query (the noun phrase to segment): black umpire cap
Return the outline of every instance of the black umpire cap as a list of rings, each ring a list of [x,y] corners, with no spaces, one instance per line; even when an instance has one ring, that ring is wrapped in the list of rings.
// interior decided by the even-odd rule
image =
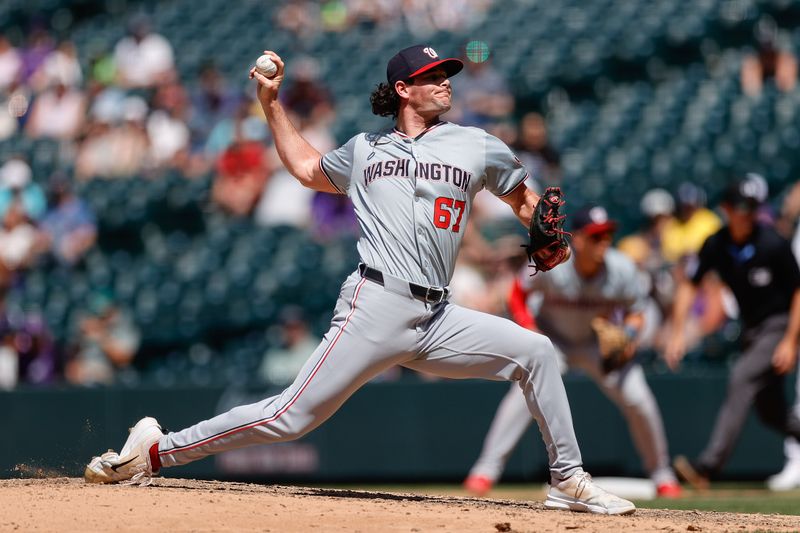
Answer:
[[[437,52],[429,45],[416,45],[401,50],[389,60],[387,67],[387,81],[392,88],[397,81],[410,79],[425,72],[437,67],[443,68],[449,78],[462,71],[463,62],[455,58],[439,59]]]
[[[767,200],[768,192],[768,187],[766,182],[762,176],[754,173],[748,173],[745,177],[736,181],[728,186],[723,195],[722,202],[735,209],[754,211],[763,203]]]

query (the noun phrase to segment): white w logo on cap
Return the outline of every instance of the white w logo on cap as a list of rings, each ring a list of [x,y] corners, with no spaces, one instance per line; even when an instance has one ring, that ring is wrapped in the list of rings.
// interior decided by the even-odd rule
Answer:
[[[438,55],[435,50],[431,47],[424,47],[423,52],[433,59],[439,58],[438,57]]]

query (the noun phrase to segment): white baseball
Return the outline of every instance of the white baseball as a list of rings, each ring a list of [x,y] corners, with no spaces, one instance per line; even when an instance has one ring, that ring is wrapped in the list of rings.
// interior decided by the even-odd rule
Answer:
[[[258,72],[265,77],[270,78],[274,76],[277,71],[277,67],[270,57],[267,55],[262,55],[257,59],[255,67]]]

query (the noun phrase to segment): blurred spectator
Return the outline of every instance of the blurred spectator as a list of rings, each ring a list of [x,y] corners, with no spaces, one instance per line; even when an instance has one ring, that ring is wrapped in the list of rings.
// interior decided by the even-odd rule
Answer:
[[[70,357],[65,370],[66,379],[73,384],[84,385],[112,384],[117,374],[131,365],[140,344],[141,333],[131,318],[117,305],[109,294],[101,292],[91,295],[88,307],[90,314],[80,320],[74,339],[74,345],[69,349]]]
[[[472,309],[498,315],[506,314],[506,297],[516,276],[525,262],[525,256],[522,246],[522,237],[515,235],[507,235],[490,243],[484,240],[475,224],[468,222],[462,246],[450,284],[453,303]]]
[[[299,307],[289,306],[281,312],[280,326],[281,346],[269,349],[264,355],[259,372],[261,379],[268,383],[276,385],[283,385],[291,383],[296,377],[310,356],[316,349],[319,344],[320,340],[311,333],[302,311]]]
[[[699,187],[687,181],[679,185],[677,192],[677,206],[676,217],[666,222],[662,235],[662,253],[667,261],[674,263],[685,257],[696,254],[707,237],[716,232],[722,225],[720,218],[712,211],[706,208],[706,193]]]
[[[427,38],[438,30],[450,32],[458,32],[474,27],[483,19],[491,1],[485,0],[456,0],[448,2],[443,2],[436,0],[402,0],[402,14],[405,19],[406,26],[411,33],[418,38]]]
[[[452,119],[465,126],[476,126],[483,127],[492,122],[500,121],[510,116],[514,110],[514,99],[503,76],[492,66],[490,60],[485,60],[476,62],[467,58],[464,62],[464,69],[460,76],[453,78],[454,114],[459,117]]]
[[[676,286],[686,278],[686,269],[697,251],[687,242],[676,262],[670,261],[663,255],[663,240],[665,229],[680,227],[680,223],[673,215],[675,204],[673,197],[664,189],[656,188],[645,193],[640,203],[640,209],[646,220],[643,230],[620,240],[617,248],[630,257],[646,276],[649,287],[650,300],[646,311],[649,321],[643,335],[647,345],[662,350],[673,333],[670,315]],[[693,349],[706,336],[719,329],[730,314],[735,314],[735,305],[731,307],[726,289],[715,276],[707,276],[699,286],[695,300],[690,310],[692,319],[685,324],[684,332],[689,348]],[[698,190],[683,189],[684,201],[694,206],[698,201],[694,195]]]
[[[20,78],[22,70],[22,59],[19,51],[15,48],[4,34],[0,33],[0,93],[7,91],[16,84]]]
[[[83,76],[77,52],[74,43],[65,40],[60,43],[56,49],[48,54],[40,67],[33,75],[31,81],[32,86],[39,92],[57,84],[62,84],[68,87],[81,87],[83,80]]]
[[[71,87],[62,80],[53,79],[53,86],[41,94],[34,100],[30,117],[26,124],[26,132],[31,138],[48,137],[67,140],[74,139],[82,128],[86,109],[86,100],[83,92],[75,87]]]
[[[224,118],[213,127],[206,141],[204,149],[206,157],[215,161],[235,140],[237,129],[242,129],[255,138],[266,140],[268,136],[268,129],[263,118],[263,112],[259,115],[253,115],[253,100],[248,96],[237,101],[237,107],[233,114]]]
[[[33,221],[39,220],[44,215],[47,206],[45,193],[39,185],[33,181],[31,168],[22,158],[10,158],[0,169],[0,217],[4,216],[7,210],[12,203],[19,200],[25,215]]]
[[[114,59],[118,84],[124,87],[135,88],[147,88],[154,87],[162,81],[174,77],[174,55],[172,47],[168,40],[162,36],[151,31],[150,22],[145,16],[137,15],[131,19],[129,26],[129,35],[118,42],[114,50]]]
[[[321,28],[320,11],[320,3],[307,0],[289,0],[276,10],[274,16],[274,23],[280,28],[287,30],[302,41],[311,39],[317,36]]]
[[[666,261],[661,252],[661,237],[664,227],[673,217],[675,205],[672,195],[664,189],[655,188],[648,191],[640,200],[640,210],[645,222],[639,232],[623,237],[617,244],[617,248],[634,262],[645,277],[644,285],[648,287],[649,298],[644,312],[646,317],[645,325],[641,337],[643,347],[649,347],[660,341],[659,329],[665,316],[669,314],[675,287],[671,264]]]
[[[112,53],[107,47],[107,43],[96,43],[90,50],[88,54],[89,58],[88,61],[89,67],[87,75],[89,85],[98,85],[102,87],[106,87],[112,85],[116,79],[116,67]]]
[[[269,174],[268,159],[262,136],[264,131],[259,125],[254,128],[244,115],[244,111],[240,108],[240,114],[234,126],[234,142],[223,151],[216,164],[216,175],[211,193],[213,202],[225,211],[236,216],[247,216],[252,213],[262,193]]]
[[[358,235],[359,228],[352,203],[347,195],[316,192],[313,197],[311,204],[311,232],[315,239],[322,242],[337,240],[343,237],[354,237]]]
[[[255,210],[255,219],[257,223],[268,226],[277,225],[289,225],[306,228],[312,223],[321,226],[311,213],[313,203],[317,195],[314,191],[302,186],[283,166],[273,144],[269,152],[269,160],[275,165]],[[310,118],[304,123],[292,113],[291,119],[294,124],[303,124],[300,134],[320,153],[326,153],[335,147],[335,142],[327,126],[327,120],[314,120]],[[319,215],[332,218],[344,224],[344,233],[349,233],[352,227],[346,209],[347,202],[342,198],[317,200],[320,204],[316,207],[324,212]],[[328,228],[320,228],[327,235]],[[262,119],[258,119],[259,124],[263,124]]]
[[[329,32],[341,32],[348,29],[348,13],[346,3],[341,0],[329,0],[322,3],[320,7],[320,21],[323,30]]]
[[[365,29],[372,29],[377,26],[387,25],[395,22],[400,14],[400,3],[392,0],[347,0],[346,4],[347,10],[348,25],[352,27],[355,26]]]
[[[147,104],[140,97],[132,96],[122,101],[119,107],[122,115],[122,123],[118,126],[114,126],[111,117],[106,117],[102,111],[97,120],[89,126],[86,136],[78,149],[75,165],[77,179],[85,179],[96,177],[127,177],[132,176],[151,166],[150,154],[150,140],[146,131],[144,121],[147,115]]]
[[[299,128],[302,129],[308,123],[328,122],[332,118],[333,102],[329,91],[319,80],[319,65],[313,58],[303,57],[295,60],[293,64],[292,77],[286,89],[282,89],[281,95],[283,104],[300,119]]]
[[[0,229],[0,287],[6,288],[13,284],[19,273],[25,271],[31,266],[38,255],[40,248],[39,234],[36,228],[26,216],[21,201],[15,200],[4,212]]]
[[[798,70],[797,59],[793,53],[790,38],[780,38],[776,23],[770,17],[763,17],[756,26],[756,42],[755,49],[743,59],[741,73],[742,91],[751,96],[759,95],[766,80],[773,79],[776,87],[782,92],[791,92],[797,84]]]
[[[238,95],[228,87],[223,76],[213,63],[207,63],[201,70],[199,76],[199,83],[191,92],[190,97],[191,103],[188,124],[191,132],[192,144],[192,150],[202,148],[214,126],[225,118],[234,114],[238,100]]]
[[[153,112],[149,115],[146,125],[148,136],[150,140],[150,156],[152,161],[157,167],[176,168],[184,168],[189,154],[190,138],[190,132],[186,122],[188,113],[189,99],[186,91],[181,84],[175,81],[168,81],[159,85],[152,100]]]
[[[662,233],[666,225],[672,220],[675,209],[675,203],[671,194],[666,190],[659,188],[654,188],[645,193],[640,202],[640,209],[645,221],[640,231],[625,237],[619,241],[617,248],[627,255],[641,268],[650,272],[660,270],[666,262],[661,252]]]
[[[7,309],[3,308],[0,311],[0,389],[13,387],[17,384],[25,384],[40,385],[52,383],[57,378],[58,368],[57,350],[43,317],[36,313],[8,313]]]
[[[540,193],[549,186],[559,186],[561,182],[560,155],[554,147],[549,144],[545,120],[540,114],[532,112],[524,115],[520,123],[518,139],[514,146],[516,155],[522,162],[529,174],[529,186]]]
[[[489,313],[493,311],[489,296],[489,290],[488,281],[484,274],[478,266],[465,258],[463,254],[459,254],[449,286],[452,294],[451,302],[467,308]]]
[[[49,187],[50,207],[41,224],[42,233],[46,242],[46,246],[54,258],[60,263],[71,265],[78,263],[89,249],[94,246],[97,236],[97,229],[95,217],[88,205],[74,194],[71,183],[67,177],[63,175],[51,176]]]
[[[22,52],[22,80],[26,82],[37,72],[54,49],[52,36],[44,28],[37,26],[32,29],[28,34],[27,42]]]
[[[312,203],[317,193],[299,184],[297,180],[282,166],[278,166],[266,183],[254,213],[254,219],[259,225],[268,226],[275,226],[286,225],[298,228],[308,228],[312,220]],[[277,155],[270,150],[271,156],[277,159]]]

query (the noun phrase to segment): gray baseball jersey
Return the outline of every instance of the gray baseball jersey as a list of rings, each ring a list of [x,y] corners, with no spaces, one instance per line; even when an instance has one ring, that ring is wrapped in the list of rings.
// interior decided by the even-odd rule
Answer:
[[[646,286],[632,261],[615,249],[608,249],[605,256],[605,266],[599,274],[590,279],[581,278],[575,269],[573,257],[559,268],[530,277],[526,269],[520,275],[520,282],[527,291],[532,291],[537,325],[542,332],[552,339],[568,367],[582,370],[593,379],[604,393],[619,406],[627,421],[634,442],[646,470],[657,485],[677,482],[670,467],[666,438],[660,411],[639,364],[633,363],[607,375],[602,372],[594,334],[590,324],[592,319],[599,315],[615,317],[621,320],[624,313],[643,311],[646,305]],[[500,478],[506,462],[531,421],[524,398],[513,387],[503,399],[489,429],[480,455],[469,475],[486,477],[494,481]]]
[[[581,457],[572,426],[572,419],[552,343],[547,338],[501,318],[460,307],[446,300],[434,303],[419,296],[415,298],[409,282],[427,287],[448,285],[474,196],[483,187],[500,196],[508,194],[524,181],[527,172],[503,143],[481,130],[442,122],[411,138],[396,130],[355,136],[341,148],[323,156],[319,165],[332,184],[352,199],[362,232],[357,246],[363,263],[381,272],[380,280],[355,272],[344,281],[329,330],[291,386],[277,396],[237,408],[183,430],[163,436],[159,443],[159,456],[164,467],[182,464],[219,452],[253,444],[292,440],[315,428],[334,413],[348,397],[371,378],[395,365],[446,377],[499,379],[517,382],[529,416],[537,420],[547,448],[552,479],[562,481],[581,470]]]
[[[620,320],[625,312],[643,312],[646,306],[647,289],[633,262],[622,253],[613,248],[606,251],[604,269],[591,279],[582,279],[575,270],[573,257],[560,267],[542,275],[531,276],[525,271],[520,276],[520,281],[525,291],[535,291],[535,304],[534,313],[539,329],[556,343],[570,346],[594,343],[594,334],[590,324],[592,319],[598,315]]]
[[[358,249],[362,261],[372,267],[400,278],[423,285],[446,286],[452,276],[457,255],[475,194],[484,187],[497,196],[507,195],[528,176],[525,169],[504,143],[480,129],[441,121],[413,139],[395,129],[378,133],[358,134],[339,149],[325,155],[321,161],[322,170],[338,190],[349,195],[354,205],[361,231]]]

